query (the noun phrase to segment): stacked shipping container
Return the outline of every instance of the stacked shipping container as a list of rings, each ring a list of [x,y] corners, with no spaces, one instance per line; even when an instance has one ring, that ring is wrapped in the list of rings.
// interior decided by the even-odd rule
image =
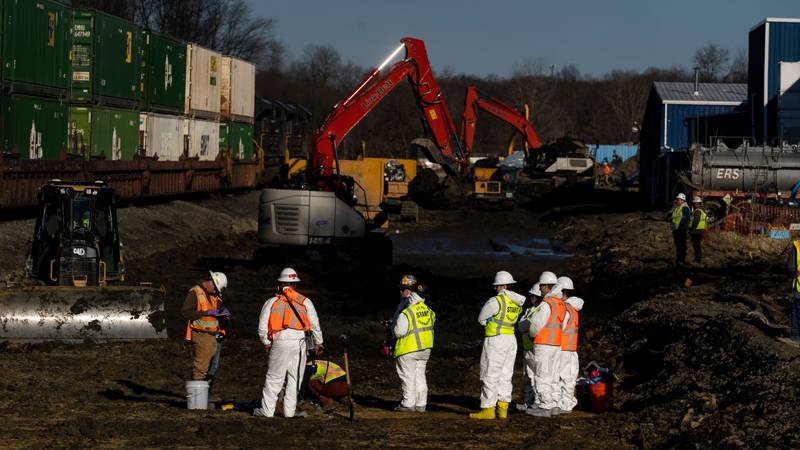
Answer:
[[[34,198],[28,190],[39,180],[54,176],[112,180],[116,175],[130,182],[118,188],[123,196],[159,195],[255,185],[252,139],[255,67],[251,64],[145,30],[126,20],[93,10],[74,9],[56,0],[0,0],[0,122],[0,183],[7,192],[0,194],[0,207],[8,205],[17,186],[22,205]],[[149,183],[161,177],[159,170],[176,179],[157,183],[173,186],[157,195]],[[220,144],[236,161],[232,169],[221,159]],[[47,164],[25,165],[14,161],[32,159],[53,160]],[[18,185],[6,184],[15,177],[28,180]],[[69,155],[81,157],[67,163]]]

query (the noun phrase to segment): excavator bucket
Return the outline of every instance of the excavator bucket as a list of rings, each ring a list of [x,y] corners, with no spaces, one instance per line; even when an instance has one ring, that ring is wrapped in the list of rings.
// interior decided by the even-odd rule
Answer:
[[[25,341],[30,342],[53,341],[80,342],[103,342],[123,340],[162,339],[167,337],[164,307],[165,290],[141,286],[80,287],[44,286],[0,289],[0,341]]]

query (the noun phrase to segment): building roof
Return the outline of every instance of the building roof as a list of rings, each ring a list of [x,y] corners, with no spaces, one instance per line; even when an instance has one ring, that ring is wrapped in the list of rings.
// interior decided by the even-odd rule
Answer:
[[[654,86],[661,100],[666,103],[689,104],[724,104],[737,105],[743,103],[747,98],[747,84],[721,83],[699,83],[699,95],[694,95],[694,83],[690,82],[655,82]]]

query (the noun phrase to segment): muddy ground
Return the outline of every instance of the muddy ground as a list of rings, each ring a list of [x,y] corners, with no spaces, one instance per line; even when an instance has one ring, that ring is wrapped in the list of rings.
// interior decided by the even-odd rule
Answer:
[[[799,349],[778,340],[786,334],[788,281],[782,266],[785,242],[713,232],[707,241],[705,263],[677,271],[672,265],[671,237],[660,213],[637,211],[635,197],[613,192],[563,193],[510,211],[423,211],[420,224],[395,224],[389,234],[396,240],[394,264],[387,267],[363,264],[346,254],[264,252],[254,261],[257,193],[192,202],[182,202],[123,209],[120,215],[131,280],[164,284],[172,338],[161,342],[69,345],[6,345],[0,349],[0,421],[0,437],[7,448],[107,447],[344,448],[483,448],[488,447],[597,448],[797,448]],[[339,361],[344,350],[339,336],[348,335],[357,420],[351,424],[340,414],[326,415],[311,409],[309,419],[262,419],[237,411],[185,411],[184,381],[189,374],[189,348],[180,338],[183,325],[176,310],[186,291],[209,269],[226,271],[231,285],[225,296],[234,316],[232,336],[226,342],[216,387],[225,401],[259,400],[267,358],[256,336],[257,315],[264,301],[273,292],[276,276],[283,264],[292,264],[304,279],[300,290],[316,301],[329,355]],[[599,415],[581,412],[545,420],[517,414],[506,422],[475,423],[466,416],[479,405],[478,367],[482,330],[474,320],[481,305],[491,294],[491,277],[496,270],[507,269],[520,281],[518,292],[525,292],[539,272],[546,268],[574,277],[578,295],[585,299],[580,355],[583,363],[594,359],[612,368],[616,376],[614,411]],[[429,282],[439,323],[434,354],[429,365],[429,413],[421,414],[391,412],[401,394],[392,362],[379,355],[384,330],[380,322],[393,311],[397,300],[394,285],[408,271]],[[5,280],[16,280],[15,263],[23,257],[11,234],[26,235],[24,221],[0,222],[0,266]],[[520,354],[514,386],[520,386],[522,363]]]

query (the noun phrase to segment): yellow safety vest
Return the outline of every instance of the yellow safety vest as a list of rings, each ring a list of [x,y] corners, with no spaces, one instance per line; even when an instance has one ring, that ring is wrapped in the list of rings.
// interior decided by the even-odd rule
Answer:
[[[793,286],[796,292],[800,293],[800,240],[795,240],[793,243],[795,249],[796,255],[796,275],[793,281]]]
[[[505,292],[503,292],[495,297],[500,306],[498,313],[493,317],[488,320],[485,326],[485,336],[490,337],[503,334],[508,335],[513,335],[515,331],[514,329],[523,308],[510,300]]]
[[[674,230],[680,229],[679,228],[684,216],[686,215],[684,211],[690,208],[685,203],[677,207],[674,208],[672,214],[672,226]]]
[[[410,327],[408,334],[398,339],[395,344],[394,351],[394,357],[398,357],[407,354],[433,348],[434,338],[433,326],[435,321],[435,314],[424,302],[420,302],[403,309],[402,313],[407,317]]]
[[[310,378],[310,380],[321,380],[324,385],[334,380],[342,377],[346,375],[346,372],[338,365],[330,361],[318,360],[316,362],[316,371]]]
[[[695,216],[692,212],[690,229],[695,230],[704,230],[706,227],[706,222],[707,216],[705,212],[702,208],[696,208],[694,212],[700,212],[700,218],[698,223],[694,223]]]

